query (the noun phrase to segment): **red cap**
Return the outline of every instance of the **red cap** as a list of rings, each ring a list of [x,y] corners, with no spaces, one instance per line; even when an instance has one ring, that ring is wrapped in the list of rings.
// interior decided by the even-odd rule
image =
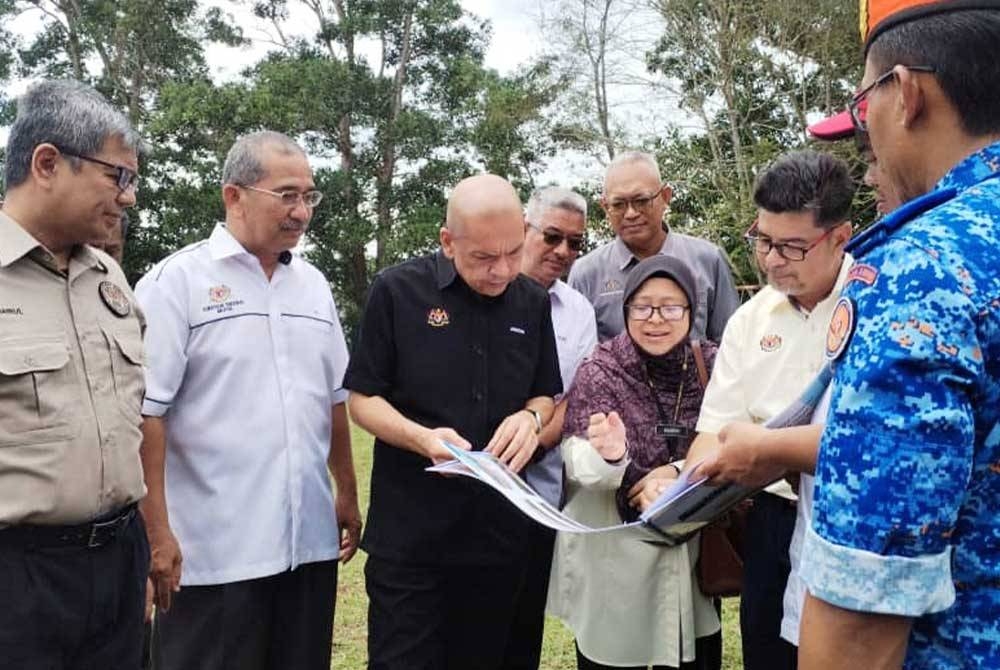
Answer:
[[[854,126],[849,111],[845,111],[825,119],[809,126],[808,131],[812,136],[820,140],[829,141],[841,140],[853,136],[855,132]]]
[[[1000,9],[1000,1],[996,0],[860,0],[860,30],[866,53],[875,38],[888,29],[906,22],[928,16],[952,11],[986,9]]]

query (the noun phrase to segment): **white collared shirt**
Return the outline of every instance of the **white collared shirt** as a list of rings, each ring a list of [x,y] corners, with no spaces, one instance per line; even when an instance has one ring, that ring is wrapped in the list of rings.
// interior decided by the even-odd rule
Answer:
[[[169,519],[184,556],[182,585],[222,584],[275,574],[305,563],[337,558],[339,539],[327,464],[331,437],[332,407],[347,400],[341,385],[349,356],[329,284],[317,269],[299,257],[277,266],[269,282],[258,261],[220,223],[207,240],[188,246],[157,264],[137,285],[136,296],[149,317],[145,340],[147,363],[143,415],[164,417],[167,431],[166,490]]]
[[[557,353],[564,392],[568,391],[579,366],[597,344],[597,329],[594,309],[586,297],[561,280],[556,280],[549,289],[553,329],[556,337]],[[560,450],[557,446],[549,450],[540,461],[529,466],[524,473],[527,481],[546,501],[558,506],[562,491],[562,460]]]
[[[825,343],[830,319],[853,261],[846,253],[833,290],[807,314],[798,309],[786,296],[769,286],[765,287],[733,314],[726,327],[713,367],[711,378],[705,392],[696,431],[717,434],[727,424],[735,421],[762,423],[781,412],[801,394],[825,363]],[[796,499],[789,485],[783,480],[768,488],[769,492],[792,500]]]

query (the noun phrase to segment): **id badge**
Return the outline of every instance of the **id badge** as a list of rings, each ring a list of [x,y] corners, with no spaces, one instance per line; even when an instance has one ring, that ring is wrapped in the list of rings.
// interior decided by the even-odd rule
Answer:
[[[689,428],[678,424],[658,423],[655,427],[656,435],[672,439],[676,439],[687,438],[691,432]]]

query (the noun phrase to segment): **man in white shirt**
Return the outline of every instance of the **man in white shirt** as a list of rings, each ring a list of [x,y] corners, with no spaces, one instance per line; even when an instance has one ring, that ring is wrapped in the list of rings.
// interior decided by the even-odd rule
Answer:
[[[226,221],[215,228],[210,238],[184,248],[156,265],[139,283],[135,293],[150,316],[145,340],[148,354],[142,454],[148,494],[142,505],[153,555],[152,573],[158,605],[154,650],[156,666],[162,670],[212,670],[235,667],[245,670],[329,669],[338,559],[348,561],[356,550],[361,527],[342,379],[347,365],[347,349],[328,282],[317,269],[289,251],[297,245],[320,201],[306,155],[294,140],[266,130],[240,138],[229,151],[222,176]],[[329,485],[331,471],[337,486],[336,504]]]
[[[853,260],[843,250],[852,233],[849,215],[855,188],[845,163],[828,155],[805,150],[784,155],[760,174],[754,193],[759,215],[747,236],[760,267],[766,273],[769,285],[738,309],[727,325],[705,396],[697,428],[699,433],[688,457],[688,463],[695,464],[718,448],[720,431],[732,422],[764,423],[797,398],[825,363],[825,342],[829,321]],[[782,635],[783,597],[790,570],[789,547],[796,522],[796,496],[783,480],[756,497],[749,515],[744,561],[744,584],[741,602],[741,628],[745,668],[775,670],[796,667],[796,640]],[[808,507],[809,486],[803,485],[798,508]],[[801,469],[777,466],[777,472]]]
[[[584,245],[587,204],[582,196],[570,190],[553,186],[537,190],[530,196],[526,209],[526,234],[520,272],[547,288],[551,302],[551,312],[563,389],[567,391],[580,364],[598,343],[594,309],[586,298],[563,281]],[[519,628],[525,633],[516,640],[522,645],[522,667],[537,667],[540,658],[544,626],[544,615],[555,537],[555,532],[536,524],[525,589],[518,610],[521,622]],[[562,495],[563,466],[559,447],[566,404],[558,401],[553,417],[539,434],[539,448],[533,463],[526,468],[525,476],[529,484],[547,501],[558,506]]]

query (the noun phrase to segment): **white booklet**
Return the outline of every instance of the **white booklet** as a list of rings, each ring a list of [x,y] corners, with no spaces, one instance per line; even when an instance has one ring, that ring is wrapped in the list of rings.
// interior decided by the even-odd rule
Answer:
[[[699,475],[697,466],[686,470],[665,490],[635,522],[600,528],[587,526],[569,517],[541,497],[517,475],[490,453],[479,451],[467,451],[443,442],[455,460],[428,467],[428,471],[448,475],[459,475],[474,478],[494,488],[525,514],[537,522],[558,531],[576,533],[623,533],[644,540],[673,546],[687,541],[700,529],[718,519],[742,500],[756,493],[761,487],[748,487],[736,484],[710,485]],[[765,424],[769,429],[807,424],[832,377],[832,369],[828,364],[795,403]]]

